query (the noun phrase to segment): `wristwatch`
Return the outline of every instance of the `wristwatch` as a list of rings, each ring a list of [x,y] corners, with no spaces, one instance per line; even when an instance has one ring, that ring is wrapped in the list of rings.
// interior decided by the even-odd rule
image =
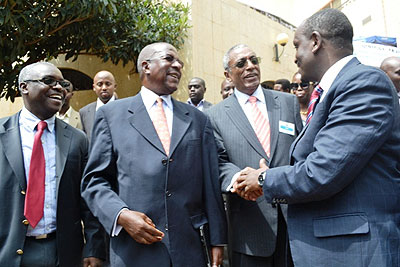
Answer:
[[[267,171],[263,171],[259,174],[258,179],[258,184],[262,189],[265,179],[265,172]]]

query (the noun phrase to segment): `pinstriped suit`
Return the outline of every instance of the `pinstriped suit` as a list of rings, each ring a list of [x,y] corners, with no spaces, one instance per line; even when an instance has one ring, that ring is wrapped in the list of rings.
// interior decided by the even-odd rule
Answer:
[[[302,128],[298,102],[294,95],[263,89],[266,101],[271,130],[271,158],[268,159],[251,125],[241,107],[235,95],[233,95],[206,111],[214,128],[214,133],[219,149],[219,162],[221,188],[224,193],[232,178],[237,172],[246,167],[258,168],[259,159],[266,158],[270,167],[288,164],[289,160],[288,155],[290,146],[299,132]],[[232,193],[228,193],[228,214],[230,225],[230,247],[234,252],[255,256],[269,257],[274,253],[276,242],[278,209],[267,203],[263,197],[258,198],[257,202],[247,201]],[[291,135],[279,132],[279,120],[295,124],[295,135]]]

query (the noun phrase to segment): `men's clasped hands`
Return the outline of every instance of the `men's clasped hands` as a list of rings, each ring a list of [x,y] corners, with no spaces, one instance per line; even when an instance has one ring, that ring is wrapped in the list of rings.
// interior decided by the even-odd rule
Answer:
[[[238,194],[241,197],[247,200],[254,201],[259,197],[263,195],[263,190],[260,186],[258,182],[258,178],[261,173],[270,168],[268,168],[266,160],[262,158],[259,163],[260,167],[259,169],[255,169],[248,167],[245,168],[241,171],[239,176],[234,183],[230,192]]]

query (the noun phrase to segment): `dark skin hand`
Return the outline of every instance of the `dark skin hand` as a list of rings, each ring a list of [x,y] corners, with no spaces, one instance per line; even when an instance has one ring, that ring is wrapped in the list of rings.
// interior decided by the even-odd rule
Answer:
[[[148,245],[156,242],[160,242],[164,237],[164,233],[156,228],[152,220],[143,213],[135,211],[127,210],[123,210],[119,216],[117,223],[122,226],[125,230],[135,241],[139,243]]]
[[[223,260],[223,251],[224,247],[222,246],[216,246],[211,248],[211,253],[212,267],[216,267],[221,265]]]
[[[236,193],[241,197],[247,200],[254,201],[263,194],[263,190],[258,184],[258,178],[260,173],[268,169],[268,167],[265,159],[261,159],[259,165],[260,163],[260,169],[255,169],[248,167],[242,170],[239,176],[233,186],[231,192]]]
[[[103,261],[101,259],[93,257],[88,257],[83,260],[83,267],[102,267],[103,263]]]

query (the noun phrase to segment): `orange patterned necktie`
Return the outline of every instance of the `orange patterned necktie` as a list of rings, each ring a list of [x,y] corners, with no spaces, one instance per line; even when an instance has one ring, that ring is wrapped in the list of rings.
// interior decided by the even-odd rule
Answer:
[[[170,135],[167,122],[166,117],[163,106],[163,102],[162,98],[157,98],[157,106],[155,109],[153,124],[155,128],[160,140],[167,155],[169,155],[170,143]]]
[[[268,157],[270,157],[270,126],[268,118],[265,118],[258,107],[257,106],[257,98],[254,96],[250,96],[248,100],[251,103],[252,107],[252,111],[253,119],[255,130],[256,135],[258,138]]]
[[[47,123],[44,121],[40,121],[37,126],[37,131],[34,137],[34,141],[33,145],[31,158],[29,170],[27,190],[25,201],[24,214],[26,218],[34,229],[38,223],[43,216],[43,212],[45,193],[45,160],[41,137],[45,128],[47,127]]]

